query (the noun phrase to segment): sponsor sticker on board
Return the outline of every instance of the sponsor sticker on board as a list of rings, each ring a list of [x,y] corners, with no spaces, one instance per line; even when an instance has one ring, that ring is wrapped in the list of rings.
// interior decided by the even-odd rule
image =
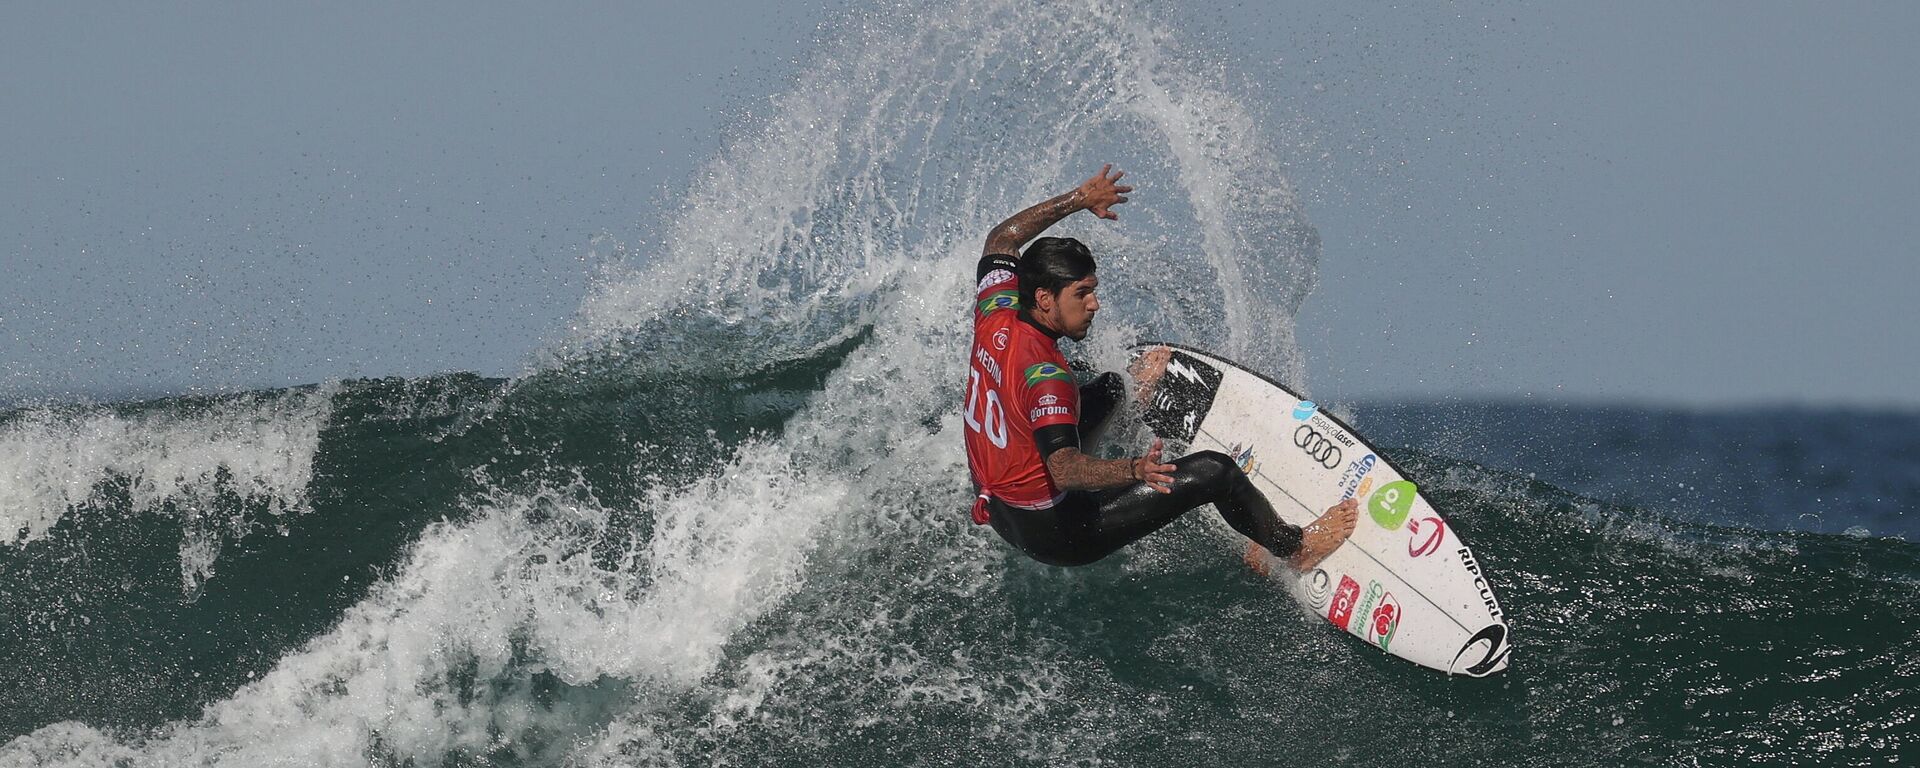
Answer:
[[[1362,625],[1353,627],[1349,630],[1355,634],[1364,638],[1368,636],[1368,628],[1365,624],[1373,614],[1385,592],[1383,585],[1377,580],[1370,580],[1364,595],[1354,613],[1362,617]]]
[[[1344,500],[1355,497],[1359,489],[1377,463],[1377,457],[1370,453],[1349,464],[1343,472],[1341,482],[1342,494],[1340,498]]]
[[[1323,569],[1316,568],[1305,578],[1306,584],[1306,591],[1310,606],[1317,611],[1326,608],[1332,591],[1331,576]]]
[[[1419,558],[1427,556],[1438,550],[1444,542],[1446,528],[1444,521],[1436,516],[1429,516],[1422,519],[1411,521],[1407,526],[1410,536],[1408,546],[1409,557]]]
[[[1349,576],[1342,575],[1339,585],[1333,596],[1328,612],[1328,618],[1334,625],[1344,630],[1348,628],[1360,590],[1359,583]]]
[[[1375,644],[1383,650],[1388,650],[1390,641],[1397,629],[1401,614],[1401,608],[1392,593],[1387,592],[1373,609],[1369,618],[1367,640]]]
[[[1397,480],[1383,484],[1374,491],[1367,503],[1369,517],[1378,525],[1388,530],[1398,530],[1406,521],[1417,495],[1417,488],[1414,483],[1404,480]]]
[[[1192,442],[1200,424],[1211,407],[1224,374],[1213,366],[1181,351],[1172,350],[1164,372],[1155,382],[1149,400],[1149,407],[1141,418],[1158,436],[1178,442]]]
[[[1245,473],[1251,475],[1257,471],[1259,463],[1252,446],[1235,443],[1229,449],[1228,454],[1239,468]]]
[[[1340,466],[1342,455],[1340,447],[1319,430],[1309,424],[1301,424],[1293,433],[1293,444],[1315,462],[1324,468],[1330,470]]]

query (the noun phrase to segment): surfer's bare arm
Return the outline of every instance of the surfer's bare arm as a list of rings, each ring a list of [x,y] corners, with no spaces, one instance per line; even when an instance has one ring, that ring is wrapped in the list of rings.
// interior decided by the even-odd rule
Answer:
[[[1171,493],[1172,473],[1178,467],[1160,461],[1164,443],[1157,438],[1151,449],[1143,456],[1110,460],[1094,458],[1083,453],[1076,447],[1066,447],[1055,450],[1046,457],[1046,464],[1056,486],[1061,490],[1101,490],[1141,482],[1162,493]]]
[[[1111,170],[1111,164],[1106,164],[1100,171],[1073,190],[1029,207],[992,228],[986,238],[983,255],[1007,254],[1017,257],[1022,247],[1048,228],[1078,211],[1087,209],[1102,219],[1118,219],[1109,207],[1127,202],[1126,194],[1133,188],[1116,184],[1125,172]]]

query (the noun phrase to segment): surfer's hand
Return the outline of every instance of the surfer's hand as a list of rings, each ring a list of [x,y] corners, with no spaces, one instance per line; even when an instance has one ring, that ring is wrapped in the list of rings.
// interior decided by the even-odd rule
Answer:
[[[1110,211],[1108,207],[1127,202],[1126,193],[1131,192],[1133,187],[1117,185],[1116,182],[1124,175],[1124,171],[1114,171],[1110,177],[1109,172],[1112,168],[1111,164],[1106,164],[1098,173],[1081,184],[1077,190],[1080,197],[1080,204],[1099,218],[1113,220],[1118,216]]]
[[[1289,566],[1299,572],[1305,572],[1312,569],[1341,546],[1352,534],[1356,526],[1358,505],[1357,499],[1349,498],[1329,508],[1325,514],[1303,528],[1300,548],[1289,558]]]
[[[1148,487],[1162,493],[1170,493],[1173,479],[1170,473],[1178,468],[1174,465],[1162,463],[1163,440],[1156,438],[1150,450],[1144,455],[1131,460],[1132,476],[1134,480],[1145,483]]]
[[[1156,384],[1164,373],[1172,352],[1168,347],[1157,346],[1148,350],[1129,365],[1129,372],[1135,381],[1134,395],[1137,403],[1147,405]]]

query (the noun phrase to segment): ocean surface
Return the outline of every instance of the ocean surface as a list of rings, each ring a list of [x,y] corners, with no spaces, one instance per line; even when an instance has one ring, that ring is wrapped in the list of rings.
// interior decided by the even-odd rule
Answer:
[[[1513,402],[1374,403],[1313,391],[1291,324],[1319,269],[1320,240],[1286,180],[1279,145],[1205,55],[1138,11],[967,0],[858,13],[824,34],[816,58],[766,110],[743,120],[646,242],[595,242],[609,262],[565,336],[510,378],[455,374],[125,402],[17,404],[0,418],[0,766],[1858,765],[1920,760],[1920,413],[1786,407],[1712,411]],[[1388,657],[1337,632],[1241,564],[1233,534],[1201,512],[1097,565],[1069,570],[1032,563],[969,520],[959,407],[971,272],[984,229],[1125,146],[1136,177],[1156,179],[1155,206],[1126,210],[1126,227],[1062,226],[1103,254],[1101,322],[1071,356],[1113,370],[1132,341],[1156,337],[1214,349],[1315,395],[1415,478],[1478,557],[1513,625],[1511,668],[1492,679],[1453,678]],[[1137,413],[1123,413],[1105,452],[1138,451]]]

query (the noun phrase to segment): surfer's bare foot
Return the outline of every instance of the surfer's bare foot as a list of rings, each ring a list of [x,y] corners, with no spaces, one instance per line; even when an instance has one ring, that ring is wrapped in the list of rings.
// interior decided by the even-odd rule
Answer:
[[[1309,571],[1340,547],[1353,533],[1357,520],[1358,501],[1352,497],[1333,506],[1325,514],[1303,528],[1301,547],[1289,559],[1289,567],[1299,572]]]
[[[1271,572],[1271,563],[1275,560],[1266,548],[1252,541],[1248,541],[1243,560],[1257,575],[1268,576]]]
[[[1168,347],[1158,346],[1146,351],[1143,355],[1132,362],[1129,367],[1129,372],[1135,381],[1134,397],[1140,405],[1146,405],[1159,379],[1164,373],[1172,351]]]

